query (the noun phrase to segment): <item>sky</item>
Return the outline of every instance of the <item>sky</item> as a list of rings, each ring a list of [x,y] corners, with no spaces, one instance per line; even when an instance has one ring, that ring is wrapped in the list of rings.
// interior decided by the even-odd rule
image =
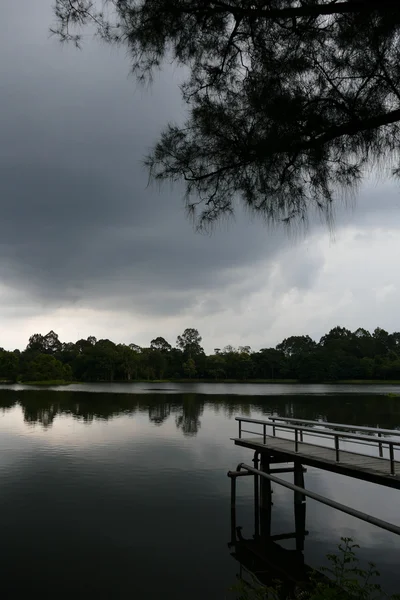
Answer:
[[[197,233],[185,212],[182,187],[148,185],[148,175],[141,162],[168,121],[178,121],[185,115],[178,88],[182,73],[172,65],[156,76],[152,87],[141,87],[130,74],[126,50],[113,48],[85,36],[82,50],[61,43],[48,32],[53,22],[52,0],[1,0],[0,13],[0,347],[24,349],[31,334],[55,330],[63,342],[93,336],[147,347],[155,336],[164,336],[172,345],[187,326],[199,329],[207,353],[216,347],[248,345],[254,350],[274,346],[287,336],[307,334],[317,340],[335,325],[372,330],[378,326],[394,332],[400,330],[399,308],[400,304],[400,183],[386,178],[383,166],[379,178],[371,172],[353,202],[338,202],[333,229],[315,217],[306,231],[289,232],[282,226],[271,228],[240,210],[234,220],[220,222],[211,234]]]

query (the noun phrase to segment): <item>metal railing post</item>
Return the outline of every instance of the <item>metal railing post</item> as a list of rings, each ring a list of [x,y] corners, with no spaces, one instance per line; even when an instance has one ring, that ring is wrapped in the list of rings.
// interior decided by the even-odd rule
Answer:
[[[389,446],[390,464],[390,469],[391,475],[395,475],[394,453],[393,443],[389,442]]]
[[[264,424],[263,427],[263,443],[266,444],[266,424]]]
[[[334,436],[335,442],[335,446],[336,458],[336,462],[339,462],[339,436],[337,435]]]
[[[275,419],[272,418],[271,421],[272,419],[273,425],[272,429],[273,433],[273,436],[276,436],[275,423]]]
[[[300,442],[303,442],[303,430],[300,430]]]
[[[242,427],[242,423],[239,419],[239,439],[241,439],[241,431]]]
[[[379,447],[379,455],[382,459],[383,455],[383,449],[382,444],[380,441],[378,445]],[[382,436],[382,434],[380,433],[378,433],[378,437],[381,438]]]
[[[298,452],[298,430],[299,429],[295,428],[295,452]]]

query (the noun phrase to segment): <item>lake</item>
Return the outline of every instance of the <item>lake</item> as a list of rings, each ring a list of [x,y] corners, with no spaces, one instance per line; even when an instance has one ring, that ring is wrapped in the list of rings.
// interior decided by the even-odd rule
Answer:
[[[233,597],[227,590],[235,583],[240,564],[230,555],[230,482],[226,473],[240,462],[251,462],[252,452],[235,446],[230,439],[238,434],[235,416],[244,415],[259,418],[273,414],[389,428],[400,428],[400,398],[388,394],[400,394],[400,386],[367,385],[165,384],[136,383],[130,384],[86,384],[47,389],[13,385],[0,385],[0,513],[2,517],[0,575],[3,597],[12,598],[27,594],[43,598],[173,598],[177,600],[223,599]],[[325,553],[334,551],[342,535],[352,537],[360,544],[359,558],[376,562],[386,591],[400,592],[399,558],[400,538],[308,499],[305,562],[315,567],[326,564]],[[304,482],[307,488],[400,526],[399,492],[308,467]],[[289,533],[294,527],[292,492],[274,485],[272,533]],[[238,480],[238,522],[249,537],[253,534],[252,477]],[[279,475],[291,482],[291,474]],[[281,544],[290,549],[292,540]]]

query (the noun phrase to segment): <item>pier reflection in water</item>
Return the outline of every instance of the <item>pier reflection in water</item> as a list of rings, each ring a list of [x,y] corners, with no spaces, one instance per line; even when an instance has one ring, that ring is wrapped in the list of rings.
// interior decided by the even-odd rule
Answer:
[[[279,595],[283,598],[290,596],[307,586],[311,574],[315,571],[304,563],[304,546],[305,538],[308,534],[306,527],[306,506],[305,497],[295,492],[294,501],[294,531],[284,532],[272,535],[271,530],[273,515],[272,489],[270,480],[261,479],[261,489],[259,489],[259,478],[246,471],[242,471],[231,477],[231,539],[228,544],[232,557],[239,562],[239,571],[237,576],[241,583],[251,587],[264,586],[275,586],[278,581],[280,585]],[[242,528],[238,523],[237,517],[236,494],[236,479],[247,476],[254,477],[254,527],[252,537],[243,537]],[[274,473],[284,473],[293,472],[295,468],[287,467],[278,467],[273,470]],[[285,540],[291,542],[292,548],[284,548],[278,543]],[[253,461],[257,469],[257,452]],[[303,469],[301,476],[307,470]]]

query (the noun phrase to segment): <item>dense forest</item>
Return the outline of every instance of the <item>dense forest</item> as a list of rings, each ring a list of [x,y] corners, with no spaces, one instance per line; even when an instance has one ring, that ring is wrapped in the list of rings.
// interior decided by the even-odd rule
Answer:
[[[98,340],[93,336],[74,342],[62,342],[53,330],[45,335],[37,334],[32,335],[25,350],[6,351],[0,348],[0,379],[10,381],[85,381],[96,382],[175,379],[228,380],[274,380],[289,379],[307,382],[348,380],[387,380],[400,379],[400,332],[390,333],[380,328],[375,329],[373,333],[360,328],[353,332],[345,328],[335,327],[317,342],[307,335],[288,337],[274,348],[265,348],[253,352],[249,346],[216,348],[212,354],[206,355],[201,345],[202,339],[198,331],[192,328],[187,329],[178,337],[175,348],[160,336],[152,340],[149,347],[141,347],[135,344],[116,344],[107,339]]]

